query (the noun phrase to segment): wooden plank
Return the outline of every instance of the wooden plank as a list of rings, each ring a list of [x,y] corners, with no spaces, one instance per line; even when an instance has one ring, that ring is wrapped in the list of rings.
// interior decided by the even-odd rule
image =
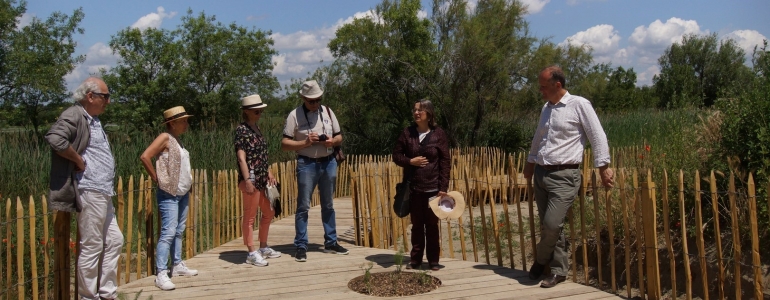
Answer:
[[[51,296],[49,289],[50,279],[49,281],[50,273],[50,250],[51,244],[49,238],[49,220],[46,196],[42,196],[41,206],[43,217],[43,240],[44,262],[44,297],[47,298]],[[2,272],[2,268],[0,268],[0,278],[2,278]]]
[[[117,194],[117,207],[116,212],[117,222],[119,229],[121,233],[125,232],[124,220],[125,208],[124,192],[123,181],[121,176],[118,177]],[[124,260],[128,258],[128,257],[119,257],[117,267],[117,274],[118,280],[117,284],[121,283],[120,277],[123,272],[124,264],[121,264],[121,258]]]
[[[682,247],[682,251],[683,265],[685,269],[686,298],[688,300],[692,300],[692,277],[690,265],[689,253],[687,240],[686,210],[685,212],[684,180],[684,173],[680,168],[678,180],[679,201],[680,217],[680,225],[682,237]]]
[[[703,232],[702,209],[700,180],[701,182],[699,171],[696,169],[694,178],[695,194],[695,207],[696,217],[695,226],[696,240],[701,270],[701,281],[703,293],[702,297],[704,300],[708,300],[709,296],[708,290],[709,288],[708,281],[706,260],[705,255],[706,255],[705,250]]]
[[[731,171],[729,181],[729,188],[728,196],[730,204],[731,219],[733,242],[733,253],[734,275],[733,275],[735,286],[735,299],[742,299],[741,282],[741,264],[742,260],[741,245],[741,241],[739,233],[739,227],[738,210],[736,200],[735,178],[733,173]]]
[[[719,224],[720,216],[718,205],[719,197],[717,192],[716,179],[713,169],[710,174],[710,184],[711,198],[714,227],[714,235],[716,247],[716,253],[718,269],[718,282],[717,287],[719,299],[725,299],[724,285],[725,281],[725,270],[724,266],[721,239],[720,222]]]
[[[670,210],[668,192],[668,177],[667,170],[663,169],[663,183],[661,189],[663,209],[663,225],[665,236],[666,247],[668,251],[671,283],[671,295],[675,296],[677,295],[676,274],[676,261],[671,238],[671,227],[669,217]]]
[[[34,198],[30,196],[28,207],[29,213],[29,237],[30,259],[31,270],[32,288],[32,299],[36,300],[39,299],[39,287],[38,276],[37,255],[36,250],[38,243],[36,240],[37,237],[36,232],[36,212]],[[18,246],[23,249],[23,243]],[[43,298],[46,298],[45,294]]]
[[[615,231],[613,218],[614,218],[612,206],[611,195],[611,191],[607,190],[604,194],[605,202],[607,223],[609,242],[610,263],[611,269],[610,268],[611,287],[612,293],[617,294],[616,270],[615,245],[615,240],[614,231]]]
[[[474,225],[473,204],[474,200],[478,198],[474,194],[474,197],[468,199],[466,205],[468,209],[469,213],[469,224],[471,239],[472,248],[474,256],[474,261],[478,263],[478,253],[476,243],[475,229]],[[466,189],[470,194],[471,189],[470,187],[470,183],[469,168],[465,167],[464,170],[465,177],[464,180]]]
[[[17,285],[18,296],[20,300],[26,299],[24,291],[25,287],[24,264],[24,245],[25,231],[24,220],[25,216],[24,211],[20,197],[17,197],[16,206],[16,261],[17,271],[16,269],[17,277]]]
[[[496,206],[495,193],[496,190],[492,190],[490,185],[491,177],[489,171],[487,171],[486,176],[487,186],[489,189],[487,193],[487,198],[489,202],[490,206],[491,223],[494,236],[495,240],[495,247],[497,259],[497,265],[502,267],[503,263],[503,257],[501,246],[499,225],[497,221],[497,213],[495,207]]]
[[[127,220],[126,231],[126,235],[124,244],[125,254],[125,283],[129,283],[131,280],[130,273],[131,275],[131,256],[133,236],[133,225],[134,213],[133,209],[134,193],[134,180],[133,175],[130,175],[128,183],[128,203],[126,209],[128,215]],[[144,192],[140,187],[139,191],[140,195]]]
[[[632,176],[634,196],[635,203],[634,208],[634,217],[636,225],[637,253],[638,258],[637,265],[638,278],[640,282],[638,287],[640,291],[640,297],[644,300],[646,293],[646,285],[642,281],[644,277],[644,262],[642,258],[642,254],[645,253],[645,246],[643,236],[644,230],[642,220],[642,205],[640,189],[638,178],[638,170],[635,168]]]
[[[642,199],[641,203],[642,209],[643,228],[645,243],[645,253],[646,277],[645,281],[647,285],[647,296],[651,299],[656,300],[661,298],[659,263],[657,244],[658,239],[657,232],[657,220],[656,191],[656,186],[652,179],[651,171],[647,169],[646,181],[642,183]]]
[[[631,288],[631,274],[630,251],[630,236],[629,215],[628,198],[626,194],[626,173],[625,169],[620,169],[619,184],[620,193],[619,193],[621,205],[623,225],[624,235],[624,253],[626,281],[625,283],[627,295],[630,299],[632,295]]]
[[[754,295],[755,299],[762,299],[763,295],[763,289],[762,284],[763,280],[759,250],[758,224],[755,186],[754,178],[752,173],[749,173],[748,182],[748,193],[749,211],[752,245],[752,260],[754,272]]]
[[[584,167],[581,175],[582,175],[581,185],[579,193],[579,202],[580,208],[579,212],[580,216],[580,231],[582,248],[583,264],[584,284],[588,285],[590,283],[589,279],[588,262],[588,254],[586,230],[586,224],[585,220],[586,216],[586,205],[585,201],[587,190],[587,168],[584,163]],[[584,159],[585,162],[585,156]]]
[[[71,215],[69,212],[57,211],[54,221],[54,292],[53,299],[70,299],[70,253],[69,248]],[[10,242],[7,245],[7,274],[10,274]],[[6,219],[10,219],[10,199],[8,199],[6,209]],[[7,237],[10,238],[10,227],[7,227]]]
[[[603,263],[601,245],[601,215],[599,212],[599,207],[601,199],[599,191],[599,183],[597,180],[598,174],[598,169],[593,169],[591,172],[591,179],[593,194],[592,193],[594,212],[594,222],[596,246],[597,260],[597,269],[598,273],[597,284],[601,290],[603,286]]]
[[[476,195],[475,199],[478,199],[479,210],[481,219],[482,235],[484,246],[485,259],[487,264],[491,264],[490,261],[489,241],[487,232],[488,232],[486,220],[485,201],[486,195],[492,191],[488,190],[481,191],[482,184],[479,180],[480,176],[479,172],[475,172],[474,180],[475,184],[474,184],[476,191]],[[485,194],[481,195],[482,191]]]

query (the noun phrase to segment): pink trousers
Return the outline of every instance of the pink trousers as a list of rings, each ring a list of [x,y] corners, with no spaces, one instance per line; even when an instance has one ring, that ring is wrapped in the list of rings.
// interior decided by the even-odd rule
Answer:
[[[243,215],[242,228],[244,245],[249,246],[254,246],[253,237],[253,227],[256,217],[258,208],[261,208],[262,214],[259,225],[259,241],[266,243],[268,236],[270,224],[274,216],[274,212],[268,199],[265,194],[265,190],[257,190],[254,194],[249,194],[244,192],[246,180],[239,183],[239,188],[242,192],[243,198]]]

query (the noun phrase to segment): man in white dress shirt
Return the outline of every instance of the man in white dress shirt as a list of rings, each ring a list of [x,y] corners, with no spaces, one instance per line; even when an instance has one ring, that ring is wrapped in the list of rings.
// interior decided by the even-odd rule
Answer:
[[[569,254],[568,245],[562,231],[564,219],[580,188],[582,179],[579,167],[582,162],[584,146],[589,141],[593,150],[594,165],[600,169],[602,182],[605,187],[609,188],[613,186],[613,171],[609,169],[610,157],[607,139],[598,118],[589,101],[583,97],[572,95],[565,89],[565,75],[558,66],[549,66],[539,73],[539,89],[546,102],[542,109],[538,126],[534,136],[524,171],[525,178],[533,180],[534,193],[541,222],[541,237],[536,249],[536,259],[529,272],[529,277],[534,280],[540,279],[546,266],[550,266],[551,274],[541,282],[541,287],[550,288],[565,280],[569,269],[568,258]]]

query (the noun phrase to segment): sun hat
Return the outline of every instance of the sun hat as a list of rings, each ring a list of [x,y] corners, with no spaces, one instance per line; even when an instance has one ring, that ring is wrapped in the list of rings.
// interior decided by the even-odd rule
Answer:
[[[191,117],[192,115],[188,114],[183,106],[176,106],[164,111],[163,114],[164,122],[163,120],[162,124],[165,124],[172,121]]]
[[[260,96],[257,94],[252,94],[254,95],[247,96],[243,98],[242,99],[242,104],[241,109],[258,109],[262,108],[267,107],[267,104],[263,103]]]
[[[465,208],[465,201],[463,195],[456,191],[452,191],[447,193],[447,195],[443,197],[434,197],[429,201],[429,205],[432,210],[437,217],[442,220],[445,219],[454,219],[458,218],[462,215]]]
[[[324,92],[320,87],[317,82],[316,80],[311,80],[303,83],[301,89],[299,93],[306,98],[314,99],[322,96]]]

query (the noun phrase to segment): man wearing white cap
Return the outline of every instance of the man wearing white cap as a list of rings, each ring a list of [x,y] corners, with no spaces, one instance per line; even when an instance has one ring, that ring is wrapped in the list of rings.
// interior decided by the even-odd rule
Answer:
[[[308,237],[307,232],[308,211],[310,206],[310,199],[313,191],[317,185],[320,195],[322,220],[324,231],[324,252],[345,255],[350,252],[338,244],[337,240],[335,214],[333,206],[333,197],[337,173],[337,162],[333,153],[333,148],[340,145],[343,140],[340,127],[335,114],[327,107],[321,105],[323,91],[314,79],[303,83],[299,93],[304,103],[289,114],[286,120],[281,146],[284,151],[297,151],[297,165],[296,169],[298,188],[297,210],[295,216],[295,229],[296,233],[294,243],[297,248],[295,260],[302,263],[307,260]]]

